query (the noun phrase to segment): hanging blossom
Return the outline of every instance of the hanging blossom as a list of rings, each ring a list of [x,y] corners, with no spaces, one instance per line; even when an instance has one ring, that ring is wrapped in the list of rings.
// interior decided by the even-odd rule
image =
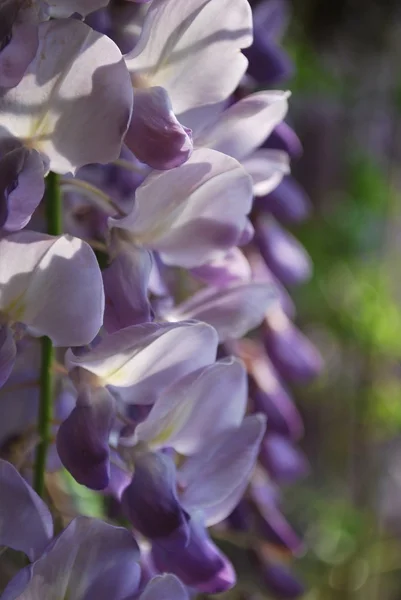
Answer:
[[[129,531],[79,516],[54,540],[50,516],[42,501],[8,463],[0,463],[0,474],[10,492],[1,505],[0,544],[25,552],[32,563],[9,582],[4,597],[140,598],[187,598],[184,586],[172,574],[151,579],[151,574],[172,572],[186,585],[208,594],[226,591],[236,582],[233,566],[213,541],[207,528],[242,521],[250,531],[255,518],[268,542],[296,553],[303,545],[281,514],[278,494],[271,481],[292,481],[307,469],[294,444],[303,430],[299,417],[282,383],[282,378],[307,379],[317,368],[319,360],[312,346],[292,323],[292,307],[283,285],[304,280],[311,270],[307,254],[269,217],[252,210],[254,196],[271,198],[288,172],[289,134],[282,122],[287,110],[288,92],[260,91],[234,102],[248,63],[241,50],[252,53],[273,16],[281,31],[283,19],[277,7],[259,22],[252,47],[252,14],[247,0],[153,0],[145,10],[135,11],[136,43],[126,55],[106,34],[113,18],[102,0],[27,2],[2,3],[0,18],[0,256],[0,372],[6,398],[21,393],[10,387],[29,380],[28,372],[15,372],[7,383],[15,360],[25,358],[30,337],[47,335],[55,346],[67,347],[65,367],[58,365],[57,383],[62,386],[60,425],[52,424],[59,456],[47,455],[47,470],[62,463],[79,483],[115,496],[118,510],[148,544],[140,574],[138,546]],[[44,195],[44,176],[50,171],[67,176],[61,184],[73,197],[64,195],[64,218],[76,235],[49,236],[24,230]],[[256,556],[271,587],[280,592],[301,593],[288,571],[256,547]],[[102,34],[75,18],[100,8]],[[77,234],[108,254],[109,263],[101,274],[92,250]],[[263,344],[239,338],[263,322]],[[186,281],[207,283],[197,293],[186,293]],[[282,140],[277,147],[259,149],[266,137]],[[14,527],[16,510],[26,518],[27,528]],[[25,437],[28,418],[11,432]],[[276,32],[264,54],[275,55]],[[42,228],[40,206],[31,222]],[[287,215],[296,209],[284,193]],[[257,244],[250,244],[255,227]]]

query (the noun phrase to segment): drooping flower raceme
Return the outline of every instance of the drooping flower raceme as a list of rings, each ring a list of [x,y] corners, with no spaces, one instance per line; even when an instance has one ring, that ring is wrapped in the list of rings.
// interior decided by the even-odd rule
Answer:
[[[233,520],[233,511],[244,512],[250,505],[269,542],[293,550],[301,545],[280,512],[264,472],[277,481],[290,481],[307,469],[293,443],[302,431],[300,421],[280,377],[306,378],[317,370],[318,358],[291,323],[291,307],[282,285],[300,281],[309,274],[309,261],[273,221],[253,212],[253,197],[269,195],[288,172],[289,146],[259,149],[267,137],[277,135],[287,110],[288,92],[262,90],[234,102],[248,63],[242,51],[252,44],[252,14],[247,0],[157,0],[132,2],[128,10],[112,0],[5,0],[0,7],[0,381],[0,405],[7,421],[0,448],[22,471],[0,460],[0,545],[25,553],[31,563],[10,579],[1,599],[148,600],[186,600],[186,586],[206,594],[230,590],[236,579],[233,567],[207,530],[219,525],[224,532]],[[140,536],[142,555],[131,531],[94,518],[66,516],[60,499],[65,493],[62,465],[80,484],[114,497],[114,509]],[[49,510],[28,483],[30,479],[44,498],[44,488],[65,528],[55,538]],[[240,338],[262,322],[269,359],[260,344]],[[265,568],[277,589],[286,572],[269,563]],[[40,405],[37,427],[32,417],[32,405]],[[125,33],[121,14],[133,16]],[[11,451],[22,437],[22,452]],[[256,244],[250,244],[256,227]]]

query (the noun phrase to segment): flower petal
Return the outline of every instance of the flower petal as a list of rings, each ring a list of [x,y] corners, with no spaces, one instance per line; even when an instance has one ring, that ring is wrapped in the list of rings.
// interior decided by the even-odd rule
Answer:
[[[13,322],[21,322],[28,326],[31,333],[37,336],[48,335],[56,346],[77,346],[87,344],[95,337],[102,323],[104,307],[104,296],[101,275],[95,255],[89,245],[81,240],[66,235],[55,237],[25,230],[8,236],[0,240],[0,309],[4,311]]]
[[[24,74],[28,66],[34,57],[38,46],[38,42],[37,17],[35,7],[28,5],[20,0],[4,0],[0,6],[0,87],[9,88],[17,86]]]
[[[77,482],[91,489],[98,490],[104,489],[108,486],[110,478],[110,452],[108,442],[115,415],[115,400],[105,388],[91,388],[87,385],[78,395],[77,404],[68,417],[60,426],[57,435],[57,451],[64,466],[71,474]]]
[[[253,191],[256,196],[263,196],[272,192],[280,183],[285,175],[289,174],[289,159],[287,154],[281,151],[275,150],[269,150],[264,148],[260,148],[254,152],[249,156],[241,161],[244,167],[251,177],[253,182]]]
[[[180,454],[191,455],[199,451],[209,438],[220,435],[227,431],[240,425],[245,413],[247,398],[247,383],[245,370],[241,362],[231,357],[205,367],[184,377],[170,387],[158,400],[153,407],[147,419],[138,425],[135,431],[136,442],[144,442],[152,448],[174,447]]]
[[[289,92],[275,91],[262,91],[250,95],[232,105],[221,114],[216,122],[204,129],[196,139],[196,145],[200,147],[209,147],[231,156],[240,161],[248,156],[261,145],[270,134],[275,126],[283,120],[288,108],[287,98],[289,97]]]
[[[184,586],[177,577],[171,574],[164,574],[153,578],[147,585],[145,589],[140,595],[139,600],[189,600],[189,594]]]
[[[195,150],[189,160],[177,170],[164,171],[152,173],[137,190],[134,209],[127,217],[109,220],[111,226],[129,230],[137,244],[160,251],[162,260],[167,264],[176,264],[187,268],[201,265],[236,245],[246,224],[246,215],[250,212],[252,201],[252,191],[250,178],[238,162],[234,159],[210,149],[203,148]]]
[[[2,155],[0,159],[0,201],[7,206],[7,216],[2,226],[8,231],[16,231],[25,227],[31,218],[32,214],[39,204],[44,194],[45,187],[44,180],[44,166],[40,154],[35,150],[30,150],[18,145]]]
[[[191,130],[184,127],[180,124],[175,116],[166,89],[159,87],[150,87],[152,88],[134,90],[135,108],[124,142],[140,161],[147,164],[155,169],[169,169],[180,166],[188,159],[193,149]]]
[[[76,356],[70,349],[66,355],[67,368],[81,367],[100,377],[124,402],[135,404],[152,404],[163,390],[181,377],[215,360],[217,348],[217,336],[213,328],[203,323],[187,321],[176,323],[148,323],[123,329],[104,338],[94,349],[82,356]]]
[[[184,545],[188,543],[189,535],[188,522],[189,516],[182,507],[177,495],[176,470],[173,460],[169,456],[159,453],[148,452],[144,453],[138,453],[134,456],[135,469],[131,483],[124,489],[121,501],[124,512],[134,526],[143,535],[152,540],[158,540],[163,545],[163,538],[169,538],[173,536],[175,540],[181,540]]]
[[[265,322],[266,324],[266,330],[264,338],[265,345],[270,358],[273,364],[282,377],[291,381],[308,381],[317,375],[322,368],[323,364],[322,358],[319,352],[301,331],[296,328],[286,316],[281,309],[276,308],[267,315]]]
[[[266,425],[265,417],[259,414],[246,417],[240,427],[226,432],[209,442],[208,446],[185,462],[179,473],[179,481],[184,490],[181,496],[182,504],[189,512],[202,511],[205,517],[205,521],[208,526],[218,523],[228,516],[242,496],[251,474],[258,456],[260,444]]]
[[[53,536],[53,526],[51,514],[46,505],[36,493],[26,482],[12,465],[6,461],[0,459],[0,487],[2,491],[0,498],[0,545],[10,547],[16,550],[22,551],[33,561],[39,557]]]
[[[302,245],[288,232],[281,228],[279,224],[272,219],[258,218],[256,225],[256,231],[255,240],[268,267],[271,271],[283,284],[288,286],[299,284],[309,279],[312,273],[312,263],[310,257]]]
[[[233,338],[239,338],[262,322],[269,306],[277,302],[277,295],[275,291],[275,287],[269,284],[254,282],[246,282],[242,283],[235,283],[223,288],[207,288],[200,291],[176,307],[166,317],[174,320],[192,318],[208,323],[214,327],[218,333],[220,342]]]
[[[74,519],[55,541],[46,553],[32,565],[24,570],[28,575],[18,588],[12,579],[1,600],[29,600],[71,597],[75,600],[123,600],[137,591],[140,579],[139,556],[139,548],[132,535],[127,529],[110,525],[100,520],[86,517],[79,517]]]
[[[110,334],[122,328],[147,322],[151,320],[151,309],[148,297],[148,285],[152,264],[152,256],[148,251],[136,248],[131,244],[123,244],[118,253],[112,261],[109,267],[102,272],[105,292],[105,305],[104,326]]]
[[[95,162],[106,163],[118,157],[131,114],[132,106],[132,86],[120,52],[117,47],[109,38],[91,30],[86,24],[74,19],[59,19],[39,24],[39,47],[36,55],[18,86],[0,93],[0,137],[14,136],[25,140],[46,158],[50,169],[58,173],[74,172],[82,165]]]
[[[212,594],[222,592],[232,588],[236,580],[234,569],[229,561],[212,541],[202,523],[196,517],[190,520],[191,531],[189,543],[185,547],[181,541],[174,541],[167,545],[153,544],[152,549],[152,560],[160,572],[167,571],[174,573],[187,585],[195,588],[202,592]]]
[[[134,85],[145,79],[147,85],[164,87],[169,94],[175,114],[178,115],[195,108],[213,104],[224,100],[234,91],[246,69],[247,61],[239,50],[249,45],[252,39],[251,26],[251,13],[249,5],[245,0],[153,0],[144,22],[142,33],[137,45],[132,52],[125,57],[128,68],[134,77]],[[184,120],[179,119],[184,125],[193,128],[189,117]]]
[[[248,261],[242,252],[236,247],[232,247],[225,256],[217,257],[213,260],[191,270],[191,274],[208,284],[217,287],[222,287],[235,282],[251,280],[251,269]]]

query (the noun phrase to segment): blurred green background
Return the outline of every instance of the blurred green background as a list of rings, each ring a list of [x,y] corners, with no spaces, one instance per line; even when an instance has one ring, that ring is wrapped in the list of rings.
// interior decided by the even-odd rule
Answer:
[[[284,492],[286,516],[306,538],[308,550],[295,566],[310,588],[304,600],[354,599],[359,600],[400,600],[401,594],[401,286],[400,281],[401,233],[401,3],[397,0],[344,0],[333,2],[318,0],[294,0],[292,20],[283,43],[294,61],[296,74],[287,86],[293,93],[290,104],[290,120],[305,147],[303,157],[293,165],[293,173],[312,198],[313,210],[310,220],[292,230],[307,248],[315,264],[312,281],[292,291],[298,311],[297,321],[322,352],[327,367],[312,387],[294,389],[295,397],[305,420],[306,434],[301,444],[311,463],[311,476]]]

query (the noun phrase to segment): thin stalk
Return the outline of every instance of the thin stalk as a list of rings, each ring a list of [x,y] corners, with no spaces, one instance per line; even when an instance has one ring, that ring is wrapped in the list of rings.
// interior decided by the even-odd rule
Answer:
[[[37,493],[43,497],[45,490],[45,479],[46,461],[49,447],[52,440],[51,429],[53,418],[53,371],[54,351],[51,340],[47,337],[43,337],[41,341],[42,346],[41,353],[40,396],[38,418],[38,433],[40,440],[37,446],[34,469],[34,487]],[[62,218],[61,195],[58,175],[49,172],[46,182],[45,207],[48,233],[52,235],[60,235],[62,232]]]

